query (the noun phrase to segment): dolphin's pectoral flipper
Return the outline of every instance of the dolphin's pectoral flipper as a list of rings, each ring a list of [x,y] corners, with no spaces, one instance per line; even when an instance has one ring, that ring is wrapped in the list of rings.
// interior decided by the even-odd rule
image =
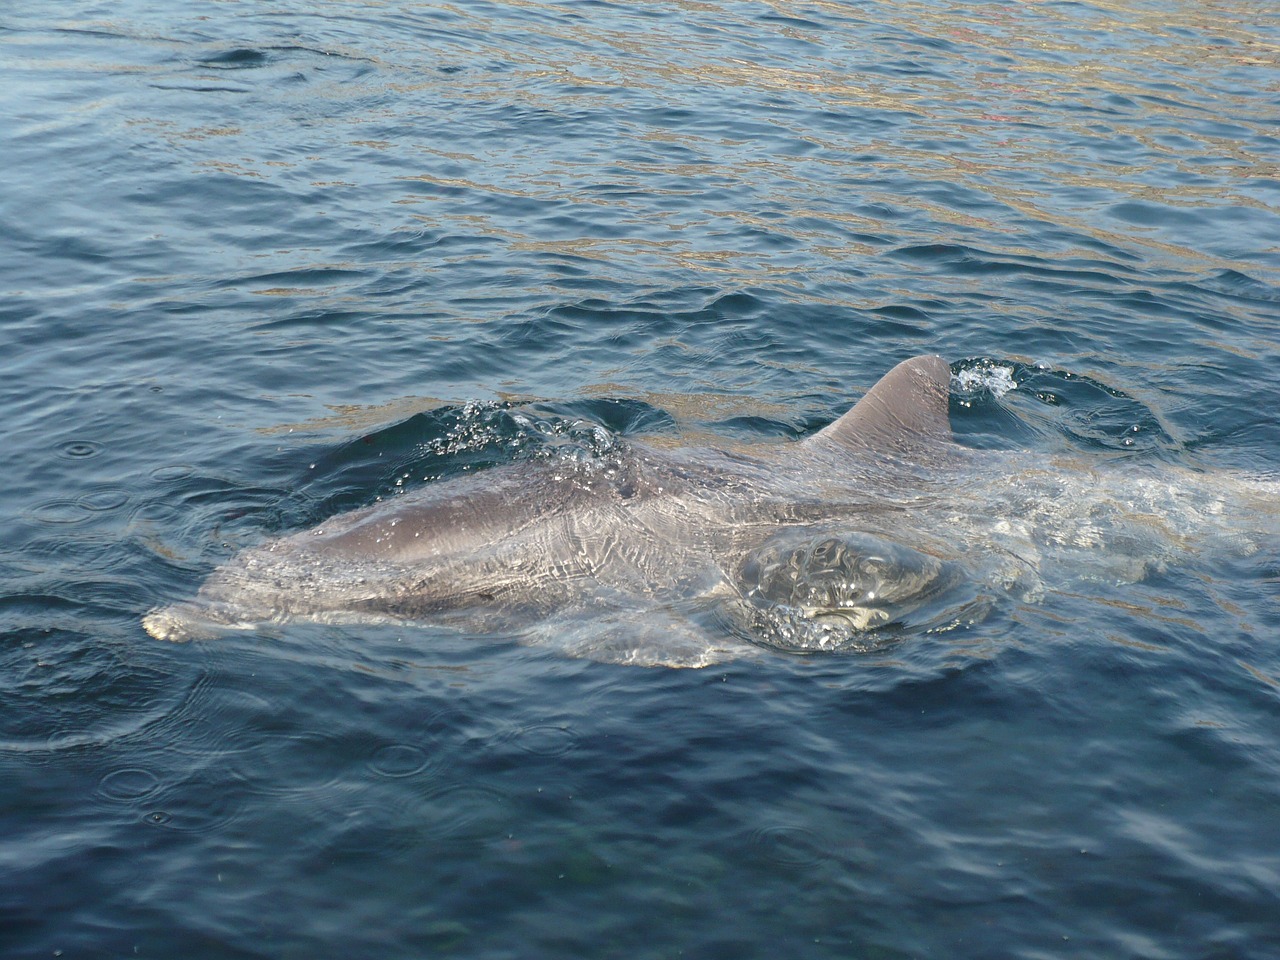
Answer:
[[[927,446],[953,443],[948,410],[949,402],[950,366],[938,356],[919,356],[900,363],[890,371],[850,410],[823,430],[802,442],[805,446],[836,448],[856,452],[874,451],[889,454],[918,452]]]
[[[940,598],[964,578],[959,565],[871,534],[847,530],[798,527],[772,537],[747,557],[739,573],[743,595],[754,607],[751,617],[754,631],[770,645],[799,650],[875,646],[864,634],[903,621],[911,614]]]

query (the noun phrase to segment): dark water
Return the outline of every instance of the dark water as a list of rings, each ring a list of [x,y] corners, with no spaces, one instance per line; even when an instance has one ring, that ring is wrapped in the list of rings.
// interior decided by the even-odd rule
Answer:
[[[529,405],[551,424],[587,419],[661,444],[785,440],[828,424],[898,359],[933,351],[953,361],[952,421],[965,444],[1069,455],[1084,465],[1275,475],[1280,466],[1280,18],[1264,0],[1012,3],[878,2],[51,3],[37,0],[0,11],[0,412],[6,444],[0,534],[0,951],[6,957],[1026,957],[1260,958],[1280,956],[1280,557],[1198,549],[1140,583],[1080,582],[943,636],[913,637],[878,655],[774,655],[703,671],[622,668],[430,626],[302,626],[180,646],[150,640],[139,620],[155,604],[187,596],[232,551],[415,485],[510,460],[494,412]]]

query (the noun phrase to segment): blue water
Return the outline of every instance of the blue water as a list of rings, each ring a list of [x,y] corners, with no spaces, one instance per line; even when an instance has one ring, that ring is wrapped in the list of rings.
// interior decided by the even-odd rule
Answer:
[[[774,2],[142,3],[32,0],[0,11],[0,416],[6,448],[0,508],[0,948],[2,957],[1010,957],[1272,958],[1280,947],[1280,557],[1197,550],[1141,583],[1085,582],[873,655],[769,655],[702,671],[628,668],[426,625],[304,625],[177,646],[149,639],[139,620],[153,605],[187,597],[234,550],[411,488],[510,459],[489,431],[494,411],[529,408],[556,423],[583,419],[663,445],[788,441],[830,423],[899,359],[932,351],[975,378],[951,398],[956,435],[967,445],[1071,457],[1077,464],[1274,476],[1280,471],[1280,17],[1266,0],[1087,2]]]

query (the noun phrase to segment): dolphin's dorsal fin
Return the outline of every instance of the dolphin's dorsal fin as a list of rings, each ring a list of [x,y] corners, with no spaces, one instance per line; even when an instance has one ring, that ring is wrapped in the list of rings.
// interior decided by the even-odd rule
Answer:
[[[950,368],[941,357],[924,355],[901,362],[881,378],[857,404],[836,421],[806,440],[804,444],[889,454],[919,451],[921,447],[952,443],[952,436],[948,413]]]

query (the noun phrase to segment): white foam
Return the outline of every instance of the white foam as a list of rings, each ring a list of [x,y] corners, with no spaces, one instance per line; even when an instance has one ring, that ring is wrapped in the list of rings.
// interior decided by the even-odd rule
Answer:
[[[966,392],[985,390],[999,399],[1018,386],[1013,377],[1013,368],[1001,365],[987,364],[977,367],[960,369],[953,378],[960,389]]]

